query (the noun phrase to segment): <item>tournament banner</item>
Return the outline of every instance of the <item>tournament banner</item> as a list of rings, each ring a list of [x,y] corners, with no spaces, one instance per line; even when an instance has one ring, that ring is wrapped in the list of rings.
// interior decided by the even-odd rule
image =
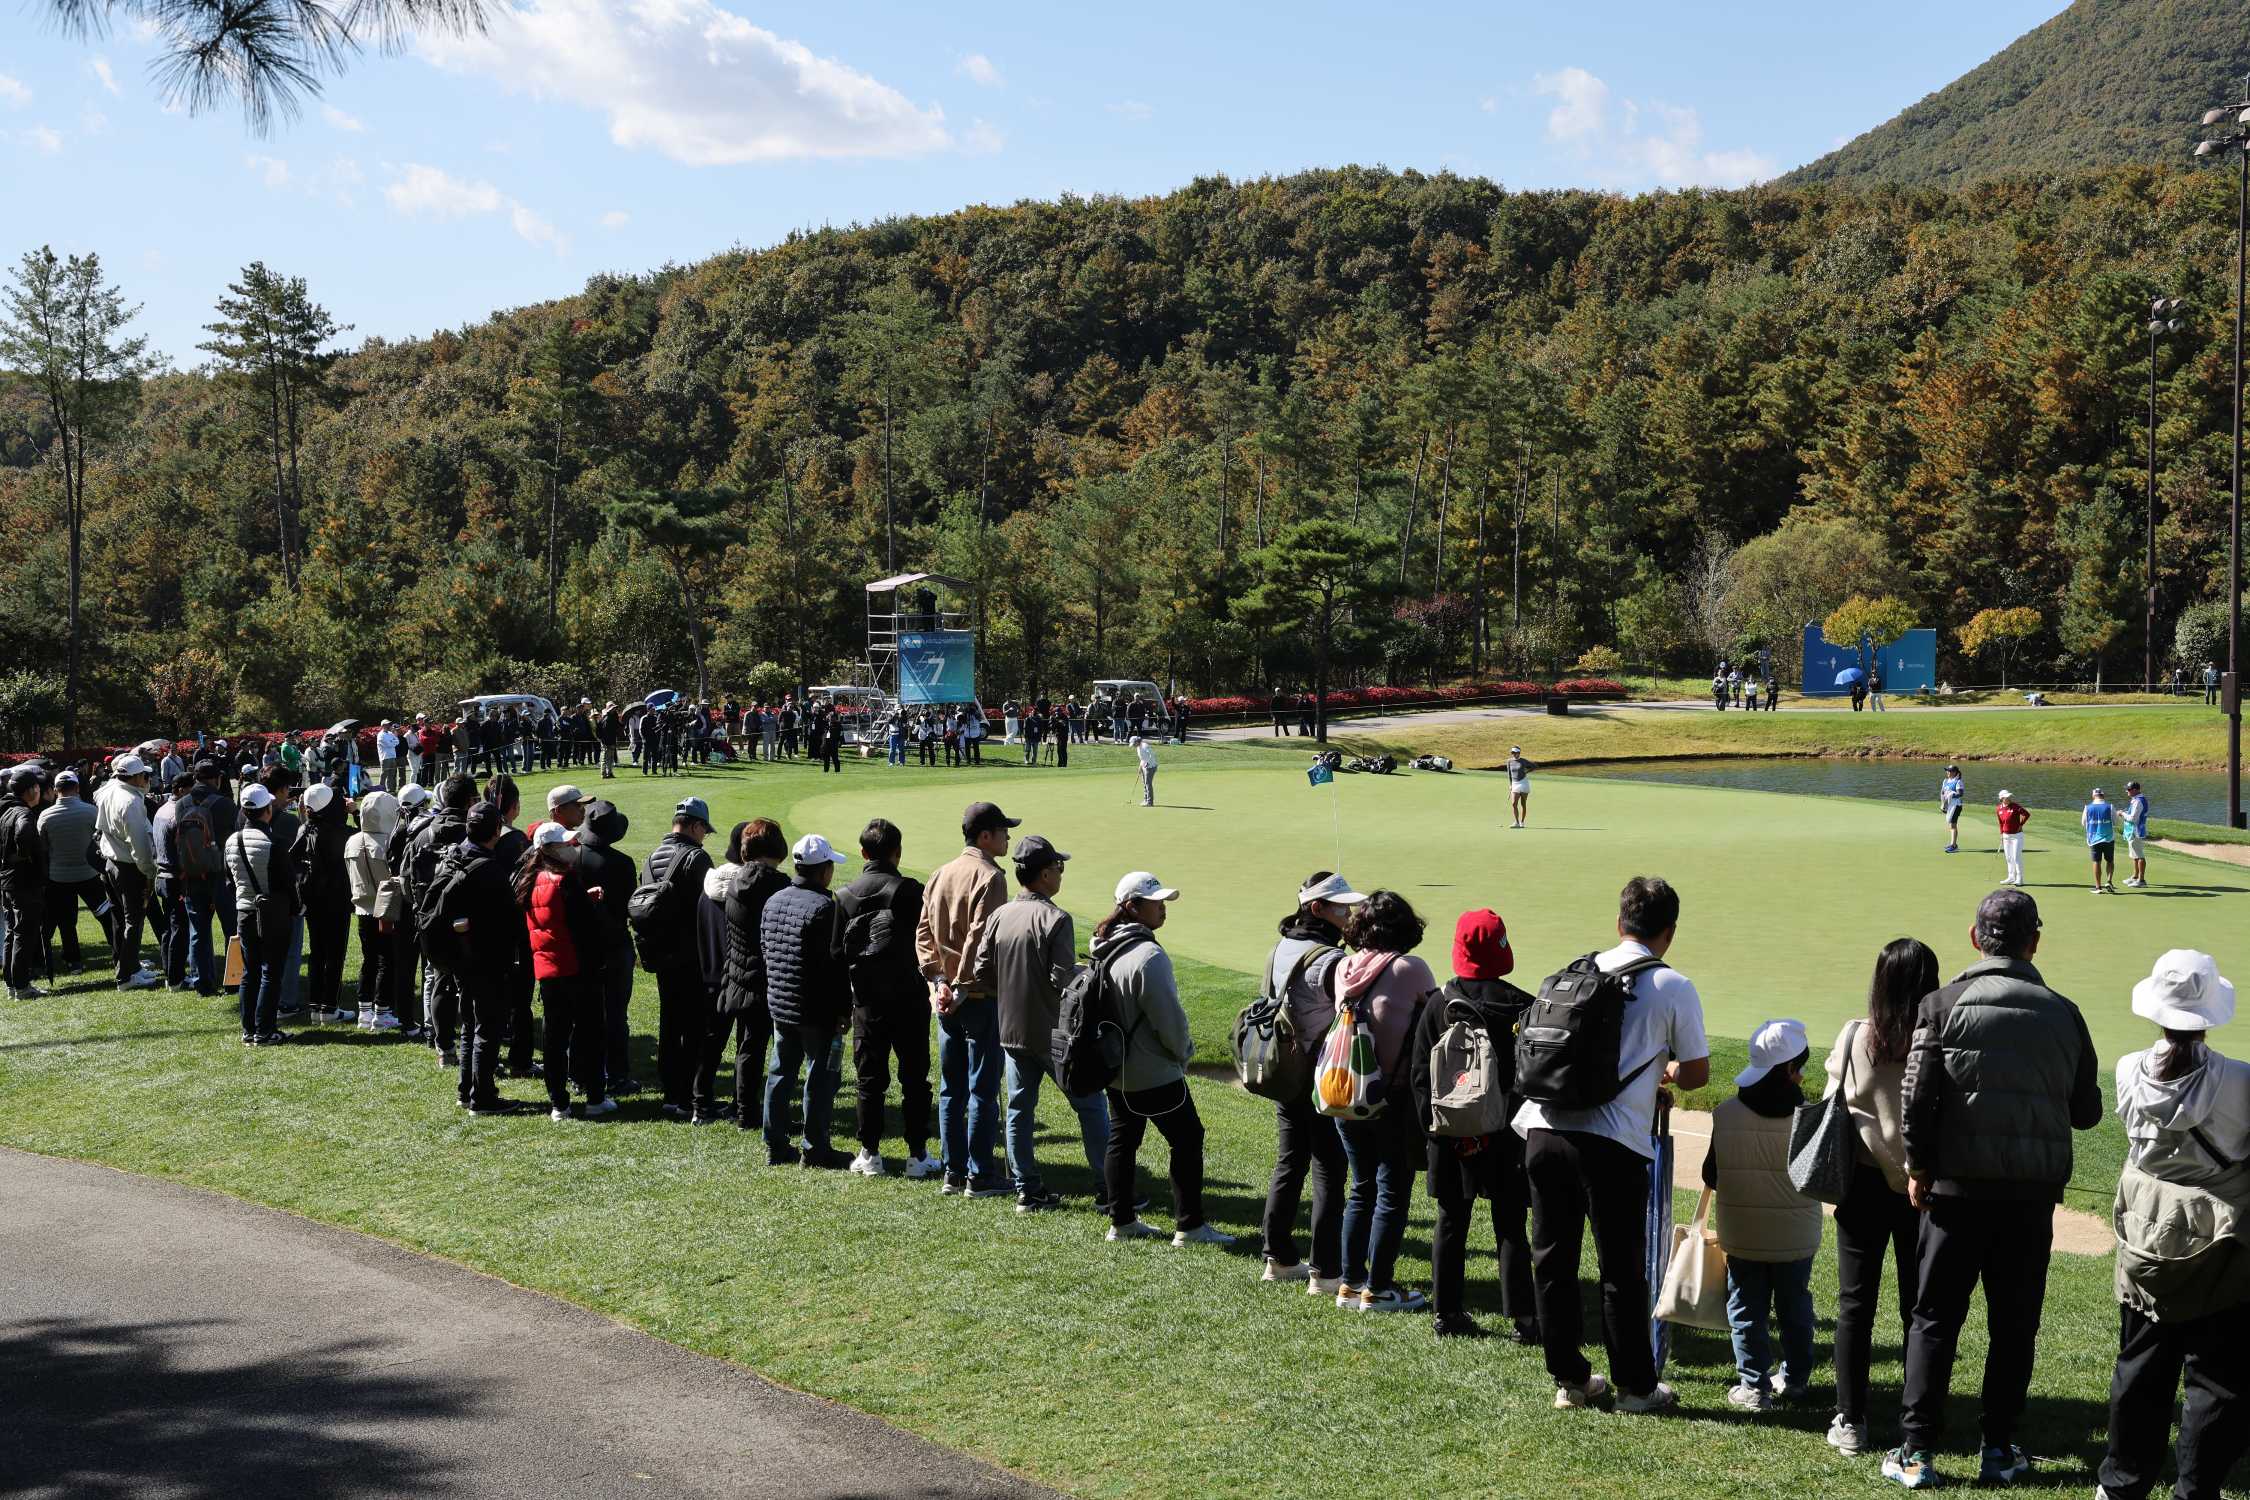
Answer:
[[[899,702],[906,704],[941,704],[975,702],[974,671],[975,637],[970,631],[903,632],[899,637]]]
[[[1818,623],[1806,625],[1804,635],[1802,690],[1806,697],[1848,697],[1849,685],[1839,685],[1836,678],[1846,670],[1879,667],[1886,694],[1908,695],[1936,686],[1936,634],[1930,627],[1910,630],[1901,639],[1876,651],[1869,642],[1841,645],[1828,642]]]

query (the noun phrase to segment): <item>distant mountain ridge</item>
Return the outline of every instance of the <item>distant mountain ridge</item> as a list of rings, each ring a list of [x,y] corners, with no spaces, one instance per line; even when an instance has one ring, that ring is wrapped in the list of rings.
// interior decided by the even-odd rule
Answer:
[[[2134,163],[2185,164],[2197,139],[2195,122],[2205,107],[2224,101],[2250,71],[2250,8],[2240,0],[2080,0],[2030,32],[1972,71],[1846,145],[1778,179],[1783,187],[1841,180],[1955,187],[1988,177]]]

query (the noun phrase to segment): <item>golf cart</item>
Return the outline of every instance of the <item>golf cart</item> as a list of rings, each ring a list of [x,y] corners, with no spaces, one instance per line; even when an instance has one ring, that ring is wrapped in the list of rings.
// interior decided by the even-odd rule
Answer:
[[[1166,720],[1162,690],[1151,680],[1097,679],[1090,686],[1087,712],[1091,721],[1111,723],[1114,738],[1124,739],[1123,725],[1130,719],[1134,703],[1145,704],[1145,722],[1161,727]]]
[[[460,717],[464,719],[475,717],[481,712],[486,717],[497,716],[505,707],[514,706],[519,714],[529,713],[535,722],[543,720],[547,714],[555,712],[551,701],[543,697],[525,694],[486,694],[459,701]]]

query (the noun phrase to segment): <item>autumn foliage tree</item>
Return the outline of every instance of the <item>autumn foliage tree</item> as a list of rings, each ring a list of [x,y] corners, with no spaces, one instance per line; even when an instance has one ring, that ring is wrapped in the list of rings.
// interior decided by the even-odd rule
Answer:
[[[2001,687],[2006,687],[2009,660],[2022,643],[2038,633],[2043,623],[2039,610],[2026,606],[1984,609],[1974,616],[1956,632],[1962,648],[1972,659],[1995,649],[2000,655]]]

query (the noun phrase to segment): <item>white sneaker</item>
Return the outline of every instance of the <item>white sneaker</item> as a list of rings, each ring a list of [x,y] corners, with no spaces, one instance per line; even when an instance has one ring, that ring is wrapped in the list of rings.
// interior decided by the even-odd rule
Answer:
[[[1750,1412],[1766,1412],[1772,1408],[1772,1396],[1764,1387],[1737,1383],[1729,1388],[1726,1397],[1728,1404],[1734,1408]]]
[[[1314,1274],[1309,1276],[1307,1284],[1307,1292],[1314,1297],[1334,1297],[1343,1287],[1342,1277],[1324,1277]]]
[[[162,983],[161,976],[149,968],[144,967],[131,976],[117,988],[124,990],[138,990],[156,987]]]
[[[550,1109],[550,1121],[561,1123],[570,1121],[572,1117],[570,1110],[566,1107],[555,1107]]]
[[[910,1180],[922,1180],[941,1175],[942,1167],[940,1162],[925,1155],[910,1159],[905,1165],[903,1175]]]
[[[605,1098],[598,1102],[585,1105],[582,1112],[584,1117],[590,1119],[605,1117],[617,1113],[619,1107],[615,1098]]]
[[[1658,1414],[1673,1411],[1677,1406],[1677,1396],[1669,1385],[1659,1381],[1650,1392],[1639,1396],[1622,1393],[1618,1396],[1615,1409],[1620,1413],[1635,1414]]]
[[[1866,1451],[1868,1432],[1866,1424],[1851,1424],[1839,1413],[1833,1418],[1826,1436],[1828,1444],[1840,1454],[1848,1456],[1856,1456]]]
[[[1301,1262],[1285,1266],[1280,1264],[1269,1255],[1265,1259],[1261,1281],[1270,1283],[1308,1280],[1312,1274],[1309,1264]]]
[[[849,1166],[849,1171],[855,1174],[870,1177],[882,1177],[887,1175],[887,1168],[881,1156],[863,1150],[854,1157]]]
[[[1599,1374],[1591,1374],[1584,1386],[1557,1385],[1553,1405],[1556,1410],[1570,1410],[1584,1408],[1608,1395],[1609,1387],[1605,1378]]]
[[[1172,1238],[1172,1247],[1179,1248],[1200,1244],[1223,1246],[1233,1245],[1236,1237],[1217,1230],[1207,1223],[1191,1229],[1178,1230]]]
[[[1160,1238],[1160,1232],[1142,1221],[1135,1220],[1125,1225],[1113,1225],[1107,1230],[1106,1239],[1110,1242],[1118,1242],[1141,1239]]]
[[[381,1032],[397,1031],[403,1027],[396,1014],[388,1010],[379,1010],[375,1014],[371,1029]],[[365,1020],[365,1014],[363,1010],[363,1025],[368,1024]]]

